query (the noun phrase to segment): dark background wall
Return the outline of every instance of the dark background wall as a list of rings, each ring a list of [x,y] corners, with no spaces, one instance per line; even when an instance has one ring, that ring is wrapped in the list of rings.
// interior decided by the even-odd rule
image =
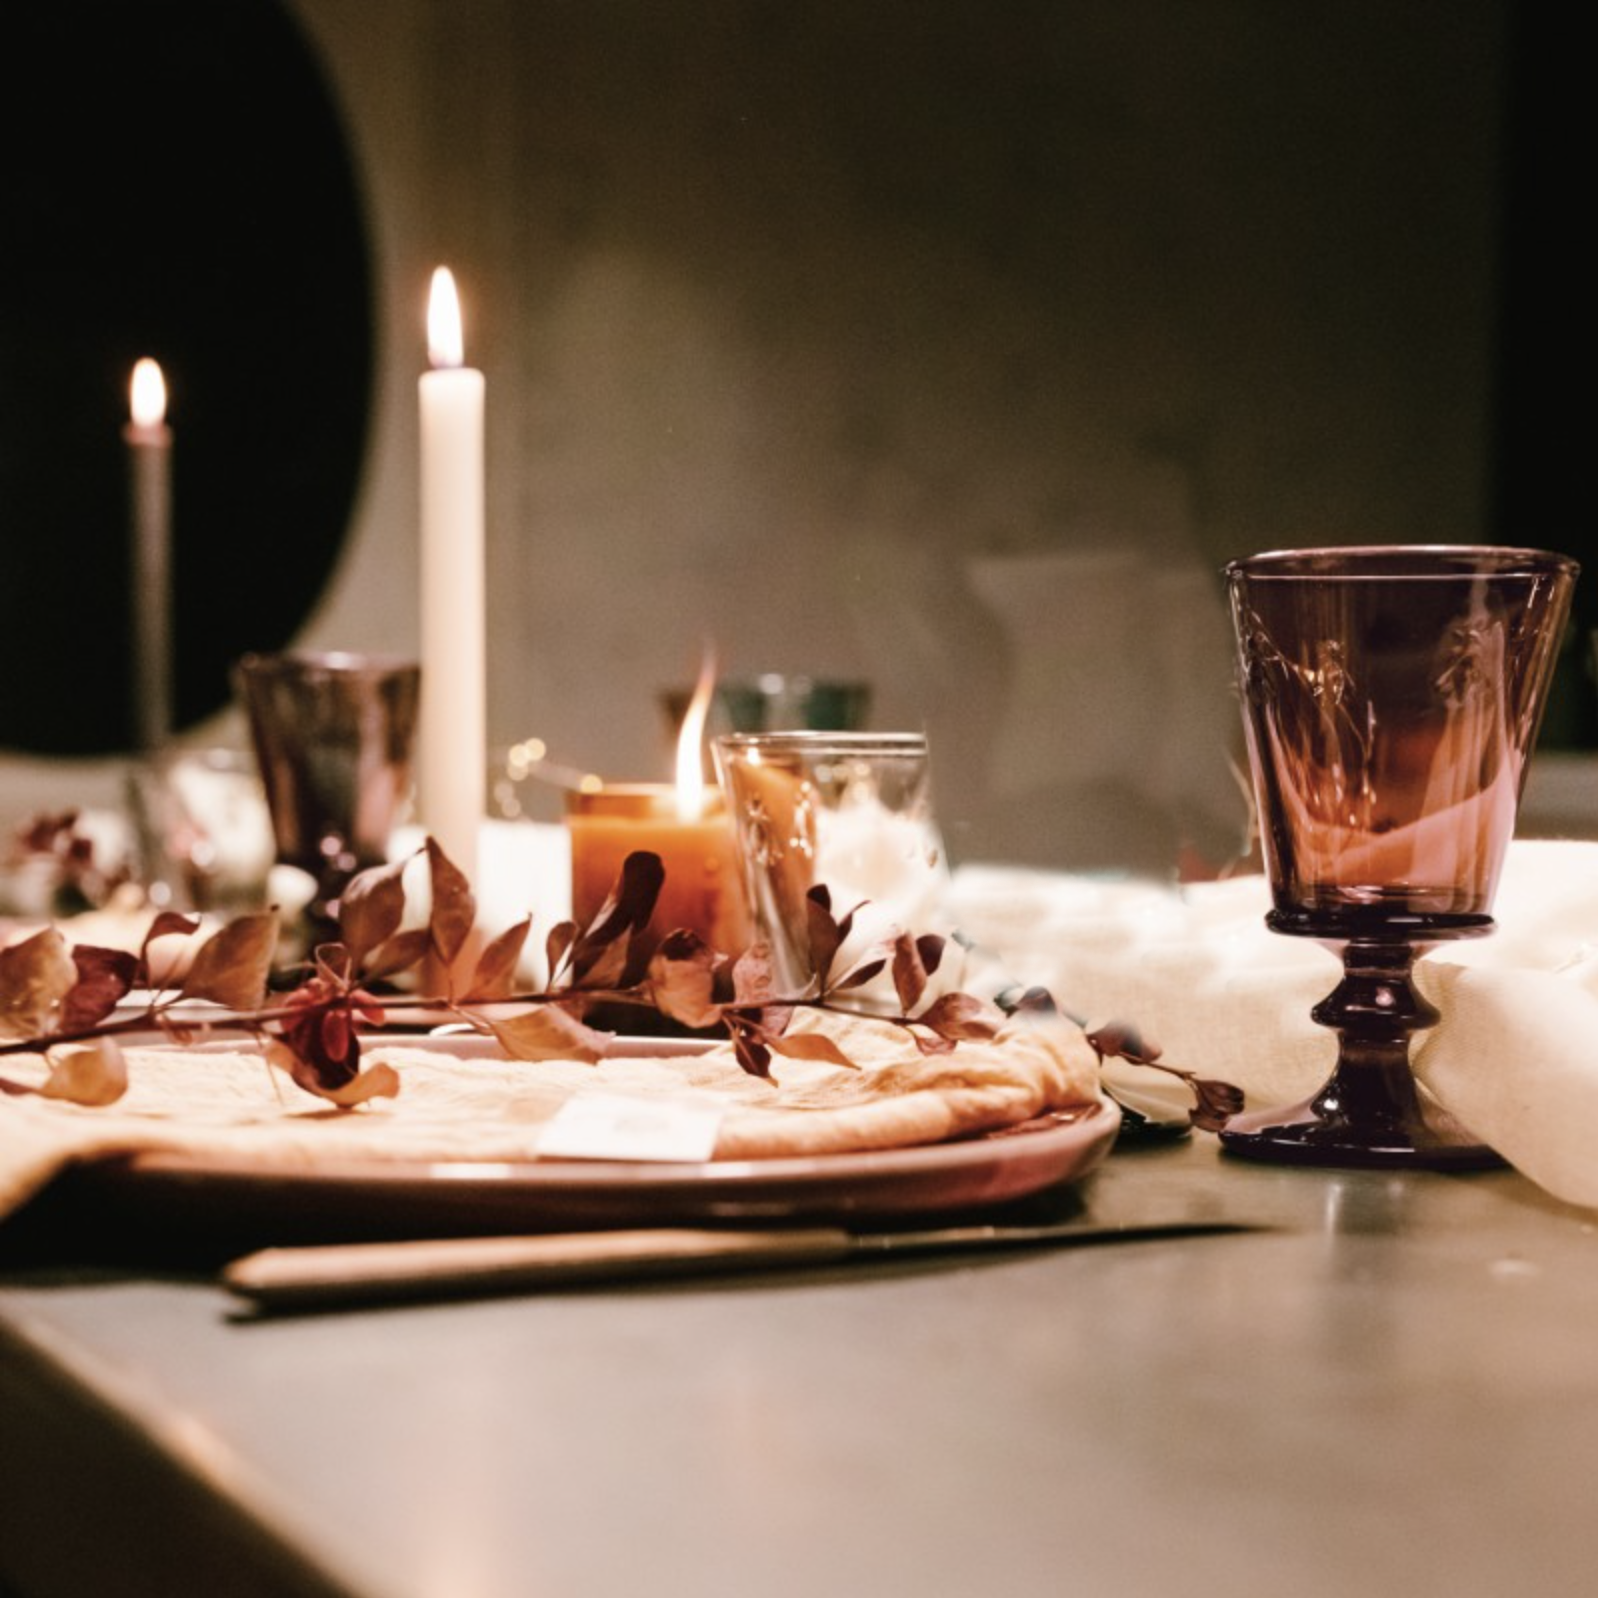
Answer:
[[[427,273],[447,261],[462,283],[469,355],[489,378],[490,736],[543,735],[561,757],[617,778],[666,774],[660,691],[689,677],[709,636],[730,672],[803,669],[870,679],[880,722],[929,727],[952,844],[959,853],[1160,861],[1183,840],[1222,850],[1236,825],[1235,722],[1215,572],[1229,556],[1274,544],[1361,540],[1582,542],[1568,378],[1582,338],[1567,220],[1575,178],[1569,27],[1547,6],[1476,0],[1284,6],[1272,0],[876,0],[677,0],[295,0],[280,16],[298,29],[346,133],[370,273],[370,410],[360,420],[355,507],[292,477],[332,437],[310,413],[268,452],[247,429],[217,429],[218,398],[179,371],[180,539],[233,543],[241,593],[284,552],[270,535],[239,532],[199,483],[223,480],[238,504],[289,484],[279,525],[347,525],[346,540],[290,559],[329,582],[307,606],[301,637],[349,647],[415,646],[415,396]],[[239,285],[229,329],[237,371],[278,345],[271,285]],[[1591,689],[1574,653],[1549,733],[1564,742],[1592,739]],[[363,357],[350,349],[301,361],[318,392],[355,388]],[[334,242],[294,229],[300,282]],[[260,202],[221,178],[215,211]]]

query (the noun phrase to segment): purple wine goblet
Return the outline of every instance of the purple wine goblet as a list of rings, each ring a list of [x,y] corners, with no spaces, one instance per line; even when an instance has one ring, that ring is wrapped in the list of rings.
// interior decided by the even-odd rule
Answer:
[[[1228,1121],[1220,1141],[1233,1154],[1318,1165],[1457,1168],[1496,1164],[1498,1158],[1420,1092],[1410,1067],[1410,1036],[1439,1018],[1410,980],[1414,961],[1441,942],[1490,933],[1494,897],[1567,617],[1578,566],[1559,553],[1494,547],[1390,546],[1272,552],[1234,561],[1225,571],[1236,635],[1247,744],[1272,905],[1266,924],[1275,932],[1316,939],[1343,959],[1343,980],[1310,1014],[1340,1040],[1336,1066],[1316,1095],[1296,1106],[1248,1111]]]
[[[339,895],[355,872],[385,862],[391,832],[401,819],[410,788],[412,751],[420,694],[420,666],[412,661],[340,652],[249,654],[236,663],[235,680],[245,707],[281,862],[301,868],[317,881],[307,918],[316,932],[331,929]]]

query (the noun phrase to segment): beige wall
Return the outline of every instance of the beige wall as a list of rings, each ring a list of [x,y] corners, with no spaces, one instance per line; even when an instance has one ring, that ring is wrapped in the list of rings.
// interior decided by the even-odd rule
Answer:
[[[657,691],[689,677],[708,637],[731,673],[798,669],[869,677],[880,723],[929,727],[952,852],[1069,862],[1167,862],[1183,837],[1223,852],[1238,828],[1225,632],[1213,572],[1233,552],[1317,540],[1472,539],[1483,531],[1501,15],[1500,0],[1288,6],[1277,0],[830,0],[293,0],[345,105],[367,187],[379,278],[380,379],[365,486],[346,560],[307,641],[350,647],[412,647],[416,625],[415,391],[427,273],[447,261],[462,284],[470,353],[489,380],[490,737],[543,736],[560,756],[618,779],[668,773]]]

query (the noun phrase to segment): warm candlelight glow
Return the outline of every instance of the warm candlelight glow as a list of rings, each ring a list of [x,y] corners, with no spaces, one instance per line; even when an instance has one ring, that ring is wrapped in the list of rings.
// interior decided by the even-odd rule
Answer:
[[[158,363],[150,358],[140,358],[133,369],[130,387],[130,408],[133,425],[143,428],[156,427],[164,422],[166,407],[166,389],[163,374]]]
[[[429,360],[433,367],[461,367],[464,362],[464,343],[460,305],[453,275],[448,268],[438,267],[432,276],[427,319],[427,333]]]
[[[713,651],[707,649],[696,686],[684,716],[679,735],[676,760],[676,810],[679,819],[686,822],[699,819],[704,814],[706,786],[703,769],[703,738],[715,682],[715,659]]]

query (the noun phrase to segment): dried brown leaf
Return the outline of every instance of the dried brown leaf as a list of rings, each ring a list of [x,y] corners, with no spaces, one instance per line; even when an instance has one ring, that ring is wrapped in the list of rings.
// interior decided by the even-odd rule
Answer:
[[[762,940],[752,944],[737,957],[732,967],[732,982],[734,1001],[740,1005],[761,1004],[775,996],[776,990],[772,953],[769,943]]]
[[[489,942],[478,959],[468,991],[468,997],[478,1000],[508,999],[515,992],[515,979],[522,952],[531,928],[531,917],[529,916],[504,931]]]
[[[577,939],[578,929],[575,922],[568,920],[556,923],[547,936],[545,947],[547,967],[552,984],[560,973],[563,962]]]
[[[240,916],[207,939],[197,950],[182,981],[180,993],[183,998],[213,1002],[238,1011],[258,1008],[264,1000],[280,926],[275,912],[265,911]]]
[[[398,1073],[384,1061],[362,1070],[358,1064],[358,1047],[347,1071],[328,1072],[316,1061],[308,1059],[285,1039],[273,1039],[267,1043],[265,1053],[269,1063],[289,1076],[306,1092],[343,1108],[352,1108],[375,1097],[397,1095],[400,1085]]]
[[[513,1059],[528,1061],[559,1059],[593,1063],[604,1056],[611,1040],[610,1036],[590,1028],[559,1005],[543,1004],[508,1020],[489,1022],[490,1030]]]
[[[763,1080],[770,1079],[771,1049],[766,1035],[760,1028],[738,1023],[731,1028],[735,1057],[741,1069],[747,1074]]]
[[[429,923],[433,946],[441,961],[448,967],[460,953],[472,931],[476,917],[476,903],[468,879],[449,858],[435,840],[429,837],[427,844],[431,889],[431,905]]]
[[[961,992],[952,992],[942,995],[915,1020],[947,1041],[987,1041],[997,1035],[1000,1019],[990,1007],[974,996]]]
[[[1118,1057],[1136,1064],[1151,1064],[1157,1060],[1163,1051],[1153,1039],[1145,1037],[1135,1024],[1123,1021],[1111,1021],[1095,1028],[1087,1034],[1088,1040],[1100,1055]]]
[[[664,866],[658,854],[637,850],[626,857],[615,885],[592,923],[580,932],[567,951],[567,977],[572,986],[597,987],[619,983],[627,970],[633,937],[648,927],[664,880]]]
[[[347,1083],[335,1089],[319,1091],[321,1096],[343,1108],[353,1108],[379,1097],[397,1097],[400,1090],[400,1076],[389,1062],[379,1061],[361,1070]]]
[[[851,969],[832,986],[830,991],[837,993],[858,989],[873,980],[883,972],[888,963],[886,955],[867,959]]]
[[[65,938],[54,927],[47,927],[0,950],[0,1036],[31,1038],[54,1030],[58,1010],[78,979],[78,969],[71,958]]]
[[[426,956],[432,946],[431,933],[427,928],[417,927],[401,930],[368,955],[363,965],[362,976],[366,982],[377,982],[412,968]]]
[[[128,1089],[128,1072],[125,1057],[115,1039],[107,1037],[57,1047],[47,1052],[50,1075],[39,1089],[41,1096],[89,1107],[101,1107],[117,1102]]]
[[[403,922],[405,907],[403,876],[407,861],[402,860],[356,873],[339,896],[338,924],[344,942],[356,967],[364,965],[367,955],[393,937]]]
[[[166,936],[187,936],[199,929],[200,919],[196,916],[174,911],[161,911],[154,916],[144,936],[142,948],[146,950],[152,942]]]
[[[714,998],[716,973],[726,961],[695,932],[680,929],[670,933],[662,940],[649,964],[648,977],[656,1007],[662,1013],[692,1030],[712,1026],[722,1013]]]
[[[573,950],[571,985],[577,989],[604,990],[621,985],[629,964],[631,955],[631,934],[618,939],[590,945],[578,944]]]
[[[900,933],[894,940],[892,955],[892,972],[894,985],[901,1009],[907,1014],[913,1011],[922,999],[927,985],[928,973],[916,940],[908,934]]]
[[[806,896],[807,937],[811,967],[822,990],[826,989],[832,965],[846,933],[832,913],[830,891],[823,883],[810,888]]]
[[[785,1057],[833,1064],[852,1070],[859,1068],[832,1039],[819,1032],[804,1032],[776,1034],[767,1031],[762,1033],[762,1041],[772,1050]]]

